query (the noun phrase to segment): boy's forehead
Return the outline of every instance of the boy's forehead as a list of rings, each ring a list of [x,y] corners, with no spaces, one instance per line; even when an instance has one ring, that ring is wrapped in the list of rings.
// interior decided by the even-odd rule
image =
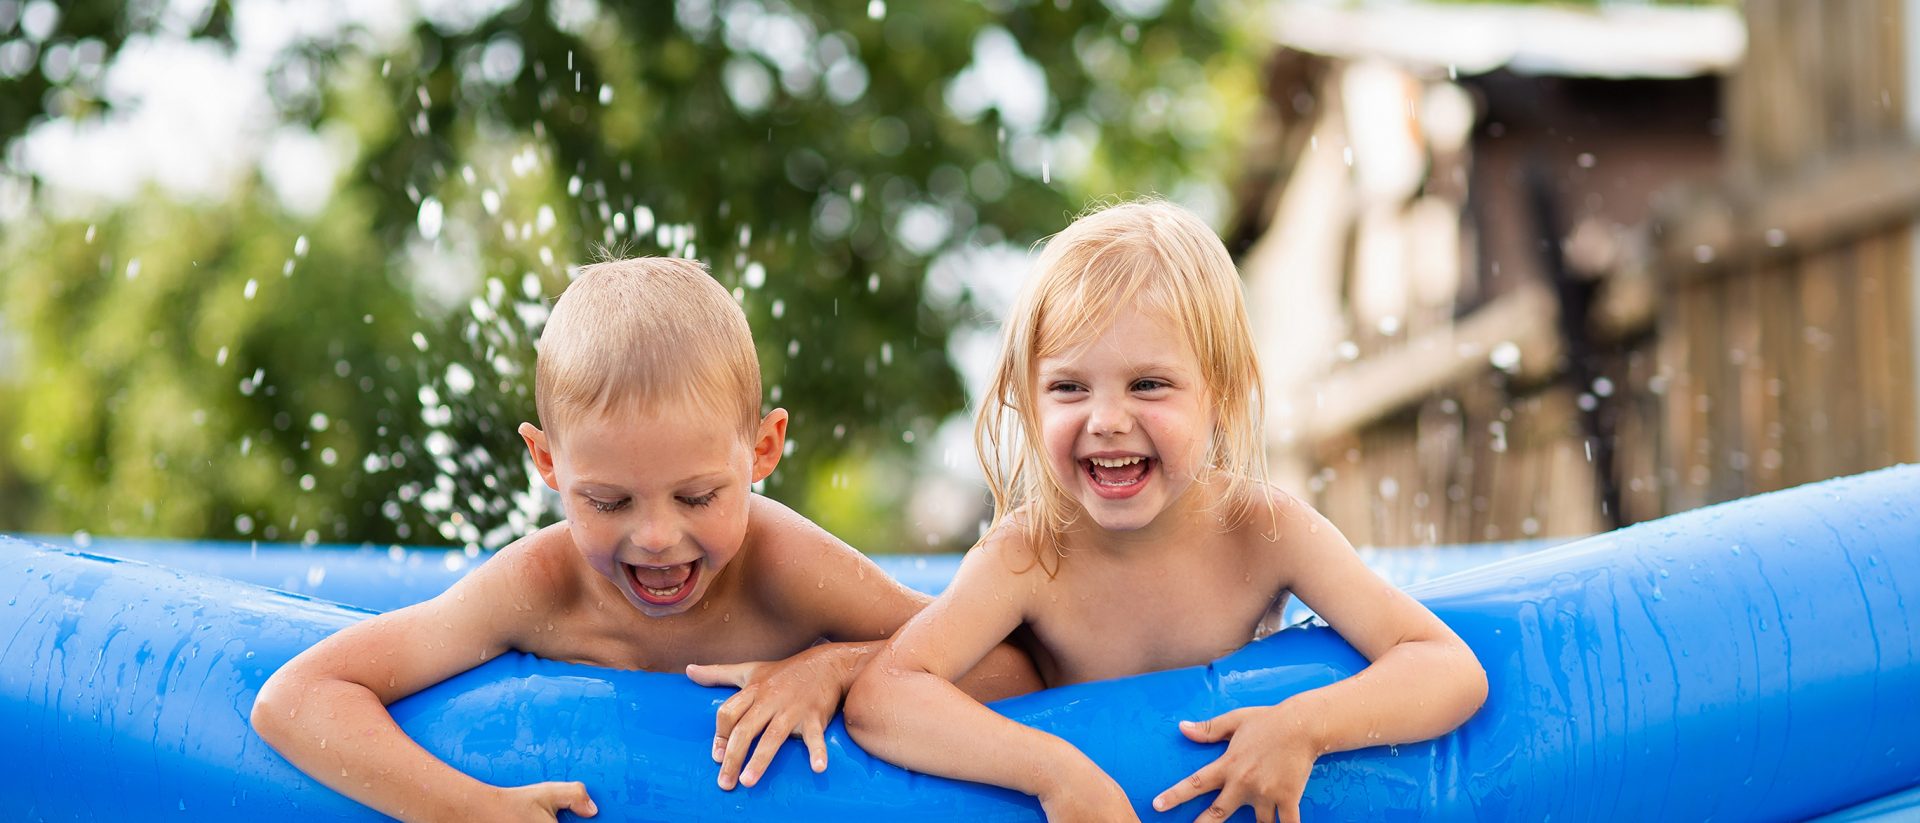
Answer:
[[[735,449],[752,445],[741,428],[738,410],[717,408],[717,404],[689,401],[662,403],[629,402],[605,409],[585,410],[577,414],[562,427],[562,437],[574,451],[613,448],[629,441],[641,441],[661,445],[671,445],[674,452],[701,452],[729,454]]]

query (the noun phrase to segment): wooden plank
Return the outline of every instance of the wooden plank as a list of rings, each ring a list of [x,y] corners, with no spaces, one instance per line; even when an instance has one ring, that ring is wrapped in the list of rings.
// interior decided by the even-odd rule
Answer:
[[[1701,496],[1691,491],[1688,481],[1692,474],[1696,426],[1694,420],[1697,373],[1694,368],[1694,334],[1692,330],[1699,285],[1682,285],[1673,293],[1661,327],[1660,340],[1662,355],[1661,375],[1665,378],[1665,405],[1660,482],[1664,490],[1663,509],[1669,513],[1699,507],[1704,501]]]
[[[1868,458],[1868,441],[1857,428],[1862,404],[1861,384],[1870,378],[1860,370],[1858,318],[1853,310],[1861,279],[1861,246],[1856,244],[1836,248],[1821,255],[1826,261],[1832,303],[1830,321],[1825,330],[1827,363],[1824,374],[1828,389],[1823,395],[1829,439],[1837,464],[1831,472],[1835,475],[1853,474],[1878,466]],[[1872,238],[1861,238],[1870,243]]]
[[[1783,488],[1790,485],[1784,468],[1787,438],[1786,430],[1790,420],[1784,396],[1798,336],[1795,330],[1793,275],[1785,265],[1778,263],[1762,264],[1751,277],[1756,296],[1754,343],[1760,365],[1753,379],[1759,400],[1761,425],[1757,450],[1752,456],[1755,467],[1753,476],[1756,488],[1770,490]]]
[[[1888,371],[1891,376],[1887,409],[1891,427],[1889,431],[1889,450],[1896,462],[1920,461],[1920,429],[1915,426],[1920,419],[1920,370],[1920,363],[1915,363],[1915,337],[1920,335],[1920,304],[1916,304],[1915,289],[1920,287],[1915,281],[1917,266],[1914,236],[1916,226],[1903,228],[1890,234],[1884,247],[1885,269],[1888,273],[1882,310],[1887,314]]]
[[[1785,180],[1764,192],[1726,188],[1706,204],[1690,204],[1685,213],[1658,218],[1659,266],[1673,277],[1687,279],[1716,276],[1742,267],[1749,261],[1779,260],[1816,251],[1911,221],[1920,209],[1920,146],[1909,145],[1873,150],[1834,160],[1823,168]]]
[[[1897,380],[1891,369],[1889,346],[1893,336],[1886,308],[1889,273],[1888,237],[1883,236],[1864,239],[1857,249],[1855,268],[1859,282],[1848,310],[1855,320],[1845,333],[1855,341],[1860,393],[1850,421],[1857,430],[1867,468],[1881,467],[1893,463],[1889,413]]]
[[[1758,276],[1747,275],[1728,279],[1721,284],[1728,294],[1726,346],[1733,379],[1732,393],[1726,395],[1731,418],[1737,422],[1732,431],[1721,433],[1725,444],[1727,472],[1735,477],[1743,494],[1769,487],[1760,476],[1759,457],[1765,447],[1765,434],[1768,421],[1765,387],[1766,360],[1761,345],[1761,305],[1763,284]]]
[[[1306,417],[1303,428],[1309,441],[1327,438],[1360,428],[1461,381],[1488,372],[1490,354],[1503,343],[1514,343],[1521,353],[1520,368],[1529,378],[1537,379],[1553,367],[1559,343],[1555,299],[1543,286],[1524,286],[1498,298],[1455,325],[1432,332],[1391,351],[1369,357],[1339,369],[1318,382],[1321,404]]]

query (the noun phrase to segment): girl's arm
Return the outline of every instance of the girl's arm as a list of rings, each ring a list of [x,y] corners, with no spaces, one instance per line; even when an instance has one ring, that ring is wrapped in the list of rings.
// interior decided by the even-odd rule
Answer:
[[[815,773],[825,770],[827,755],[824,732],[859,671],[884,647],[887,639],[932,599],[901,584],[866,557],[815,524],[774,501],[756,497],[754,514],[759,544],[754,555],[756,597],[781,614],[788,624],[807,627],[815,636],[831,639],[784,660],[688,667],[688,676],[703,685],[740,688],[717,711],[713,759],[720,763],[718,786],[729,791],[737,785],[755,786],[789,735],[801,737]],[[986,701],[1026,693],[1041,686],[1028,656],[1007,644],[999,644],[959,680],[960,689],[976,700]]]
[[[1312,762],[1325,753],[1432,739],[1453,730],[1466,721],[1486,699],[1487,683],[1484,671],[1467,645],[1429,610],[1367,568],[1341,534],[1317,512],[1290,499],[1282,505],[1304,516],[1282,517],[1279,538],[1286,567],[1292,571],[1289,588],[1371,663],[1363,670],[1339,682],[1297,694],[1274,706],[1242,708],[1207,720],[1181,723],[1181,731],[1197,742],[1231,741],[1225,755],[1156,797],[1154,807],[1162,811],[1219,788],[1219,795],[1206,814],[1227,815],[1243,804],[1253,806],[1258,819],[1298,820],[1298,806]]]
[[[949,589],[904,626],[889,645],[860,673],[847,699],[846,727],[858,743],[881,758],[916,771],[1010,788],[1039,798],[1050,820],[1135,820],[1124,792],[1097,765],[1064,740],[999,715],[968,696],[952,683],[1023,623],[1027,601],[1044,582],[1036,571],[1016,575],[1005,555],[1011,540],[993,538],[968,554]]]
[[[339,793],[400,820],[554,820],[560,808],[590,817],[597,811],[580,783],[546,783],[502,789],[472,778],[435,758],[401,730],[386,709],[389,704],[497,656],[509,649],[510,629],[496,615],[526,616],[501,605],[526,602],[531,586],[514,585],[513,577],[523,574],[531,558],[510,548],[432,600],[367,619],[346,628],[301,653],[270,677],[254,702],[251,719],[256,732],[296,767]]]

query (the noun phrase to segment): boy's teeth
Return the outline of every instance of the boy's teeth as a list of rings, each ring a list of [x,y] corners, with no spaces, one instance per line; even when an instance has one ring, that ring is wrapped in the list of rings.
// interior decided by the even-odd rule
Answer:
[[[1143,460],[1141,456],[1132,456],[1123,458],[1104,458],[1096,457],[1088,459],[1092,464],[1105,468],[1119,468],[1135,464]]]

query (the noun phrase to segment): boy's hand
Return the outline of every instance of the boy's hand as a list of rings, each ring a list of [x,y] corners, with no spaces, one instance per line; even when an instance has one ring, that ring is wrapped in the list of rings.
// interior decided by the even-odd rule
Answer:
[[[595,817],[598,808],[587,794],[584,784],[577,782],[548,782],[525,786],[500,789],[503,802],[496,807],[502,813],[497,819],[513,821],[535,821],[549,823],[556,820],[561,810],[568,810],[581,817]],[[482,815],[483,819],[496,819]]]
[[[1062,770],[1068,773],[1058,783],[1038,794],[1048,823],[1106,823],[1110,821],[1139,821],[1126,794],[1112,778],[1089,761],[1081,759],[1086,768]],[[1070,773],[1075,771],[1080,772],[1077,776]]]
[[[1160,794],[1153,802],[1153,809],[1164,812],[1203,794],[1218,790],[1218,797],[1195,821],[1224,820],[1242,806],[1251,806],[1259,823],[1299,823],[1299,804],[1318,751],[1299,720],[1284,705],[1241,708],[1202,722],[1182,721],[1179,728],[1191,741],[1209,743],[1229,740],[1228,750],[1220,757]]]
[[[717,784],[724,790],[732,790],[737,783],[751,787],[757,783],[786,739],[797,734],[807,746],[812,771],[823,772],[827,763],[824,729],[840,706],[853,668],[841,660],[845,651],[821,645],[784,660],[720,665],[690,665],[686,672],[691,679],[704,686],[737,686],[741,690],[722,704],[716,714],[716,733],[711,756],[721,767]],[[746,760],[749,747],[753,748],[751,760]]]

